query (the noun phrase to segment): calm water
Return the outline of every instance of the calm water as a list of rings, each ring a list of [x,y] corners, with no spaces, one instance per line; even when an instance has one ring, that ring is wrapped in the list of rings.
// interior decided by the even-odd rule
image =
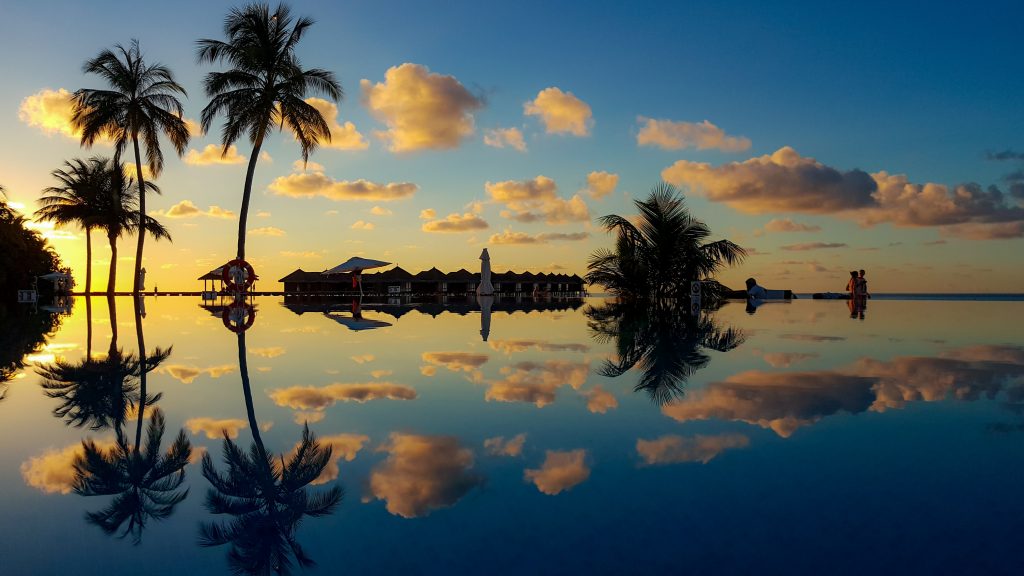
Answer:
[[[306,556],[318,564],[305,572],[325,574],[452,574],[692,573],[789,574],[939,573],[1021,574],[1020,538],[1024,531],[1024,341],[1024,302],[872,300],[862,319],[851,317],[846,301],[802,301],[765,304],[752,315],[735,303],[697,320],[665,310],[652,317],[608,307],[601,299],[543,306],[494,304],[484,342],[480,308],[474,306],[364,307],[358,320],[348,305],[286,305],[277,297],[256,300],[257,318],[242,339],[226,329],[218,311],[202,309],[194,298],[146,298],[142,325],[147,365],[145,414],[165,418],[163,437],[140,437],[142,448],[159,441],[159,457],[146,462],[130,458],[139,430],[138,332],[131,299],[116,299],[114,355],[107,299],[92,299],[91,363],[86,305],[83,298],[8,383],[0,407],[0,574],[225,574],[234,566],[285,566],[301,574],[296,558]],[[316,462],[316,445],[303,444],[303,422],[332,453],[328,462]],[[234,469],[224,461],[224,432],[239,446]],[[345,489],[341,503],[324,515],[334,497],[332,486]],[[203,475],[203,453],[208,454],[216,487]],[[83,459],[83,439],[91,439],[92,460]],[[201,535],[224,544],[201,547]],[[130,456],[117,458],[118,437]],[[293,466],[275,479],[283,460]]]

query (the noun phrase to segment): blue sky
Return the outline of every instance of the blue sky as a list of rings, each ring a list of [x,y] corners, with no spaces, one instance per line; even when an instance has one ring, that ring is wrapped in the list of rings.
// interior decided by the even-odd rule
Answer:
[[[841,175],[857,168],[869,174],[905,175],[909,184],[953,187],[968,182],[1010,190],[1004,176],[1024,167],[1024,160],[987,160],[986,152],[1024,151],[1023,65],[1017,48],[1022,5],[992,2],[961,6],[926,3],[719,3],[693,6],[680,3],[541,3],[300,2],[292,5],[295,12],[318,20],[298,49],[305,65],[333,69],[347,92],[337,120],[352,122],[369,146],[363,150],[322,149],[311,158],[331,180],[416,184],[413,196],[383,203],[280,196],[269,186],[290,173],[299,151],[289,135],[274,136],[265,148],[272,160],[258,165],[250,227],[276,228],[282,235],[250,237],[250,251],[264,279],[280,277],[295,268],[323,269],[357,253],[393,260],[407,269],[476,267],[480,247],[490,246],[497,268],[584,271],[587,254],[611,241],[592,224],[578,219],[555,224],[512,220],[485,188],[486,182],[526,182],[542,175],[557,182],[557,197],[565,201],[587,187],[587,175],[596,171],[619,175],[615,191],[601,200],[581,193],[590,216],[630,212],[629,199],[641,196],[677,161],[723,166],[769,155],[786,146]],[[722,196],[742,193],[726,175],[701,182],[720,193],[702,191],[689,170],[681,181],[691,207],[719,233],[757,251],[724,279],[733,285],[754,274],[766,285],[804,290],[842,290],[846,268],[876,269],[875,290],[1019,291],[1023,283],[1018,199],[1005,196],[1005,210],[939,219],[917,215],[921,204],[887,203],[872,213],[775,208],[769,211]],[[206,102],[200,79],[211,68],[194,64],[194,40],[221,36],[220,24],[231,3],[183,2],[159,9],[121,2],[12,3],[5,6],[0,64],[6,73],[0,97],[0,181],[28,211],[63,159],[106,151],[80,151],[74,139],[45,131],[19,117],[26,98],[44,91],[98,85],[79,71],[83,62],[101,49],[137,36],[148,58],[166,63],[189,92],[185,117],[196,119]],[[468,113],[473,127],[453,145],[394,153],[376,133],[389,127],[365,102],[364,78],[371,86],[385,83],[385,72],[407,62],[430,74],[453,77],[480,104]],[[176,238],[173,245],[147,244],[147,266],[158,285],[191,289],[191,279],[232,256],[236,220],[193,214],[165,220]],[[210,205],[237,212],[245,165],[191,165],[170,157],[159,181],[165,194],[149,203],[164,214],[186,199],[206,215]],[[734,149],[638,145],[644,117],[692,126],[706,120],[730,137],[750,139],[748,148]],[[524,115],[524,106],[550,87],[570,94],[590,108],[585,135],[553,131],[539,115]],[[437,218],[473,212],[489,227],[453,233],[427,233],[421,212],[432,208]],[[53,237],[59,251],[84,272],[84,244],[79,231]],[[527,151],[487,146],[483,137],[493,128],[518,128]],[[492,244],[489,238],[506,231],[532,235],[532,244]],[[781,182],[811,196],[828,193],[787,172]],[[803,231],[764,230],[771,219],[799,224]],[[218,142],[217,132],[193,139],[190,149]],[[544,241],[539,234],[584,235],[586,239]],[[989,239],[994,221],[1001,222],[1000,239]],[[372,230],[350,228],[358,221],[374,224]],[[238,153],[248,155],[248,142],[239,142]],[[369,213],[375,205],[391,215]]]

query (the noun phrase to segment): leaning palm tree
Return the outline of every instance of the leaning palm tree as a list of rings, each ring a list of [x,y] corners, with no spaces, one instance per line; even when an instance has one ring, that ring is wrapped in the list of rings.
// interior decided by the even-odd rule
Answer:
[[[678,190],[670,184],[660,183],[651,192],[647,199],[633,201],[640,215],[634,221],[620,215],[607,215],[598,220],[607,231],[617,233],[615,250],[601,249],[591,255],[588,265],[587,283],[603,285],[611,293],[623,298],[638,299],[675,298],[688,295],[691,280],[703,281],[703,295],[709,302],[720,298],[725,288],[713,278],[723,267],[740,263],[747,254],[744,249],[728,240],[705,242],[712,233],[707,225],[690,212]]]
[[[203,455],[202,474],[213,486],[208,492],[205,506],[213,514],[232,516],[230,522],[201,524],[199,542],[203,546],[230,545],[228,560],[233,572],[241,574],[290,574],[293,558],[303,568],[315,563],[304,551],[296,537],[299,524],[304,517],[319,517],[329,515],[342,500],[343,492],[337,485],[324,492],[309,494],[306,487],[319,476],[331,458],[332,448],[319,443],[313,433],[305,425],[300,443],[290,458],[278,457],[267,451],[260,436],[253,406],[245,350],[245,333],[237,335],[243,391],[253,443],[246,453],[225,434],[222,458],[227,468],[225,473],[218,472],[209,453]]]
[[[96,74],[106,80],[111,89],[81,89],[75,92],[72,124],[82,132],[81,144],[89,148],[98,138],[107,137],[113,141],[115,150],[115,163],[119,161],[129,141],[133,147],[137,181],[140,189],[136,225],[139,230],[146,227],[146,214],[145,191],[149,189],[144,178],[140,138],[145,148],[146,164],[154,177],[158,177],[163,167],[163,156],[158,138],[162,134],[166,136],[179,156],[183,155],[189,140],[189,133],[182,117],[183,109],[177,95],[187,96],[185,89],[176,82],[170,70],[163,65],[145,63],[137,40],[132,40],[129,46],[116,45],[114,51],[104,50],[94,58],[87,61],[82,69],[87,73]],[[140,279],[145,234],[138,234],[133,292],[137,294],[141,290]]]
[[[53,171],[51,175],[58,181],[58,185],[44,188],[44,195],[37,201],[41,206],[34,214],[35,219],[41,221],[49,221],[62,226],[74,225],[83,229],[86,237],[87,260],[86,277],[86,294],[91,293],[92,259],[91,232],[97,227],[96,216],[97,205],[100,201],[99,195],[107,192],[105,184],[107,165],[105,159],[94,157],[87,160],[77,158],[65,161],[64,167]]]
[[[237,258],[244,260],[247,216],[255,168],[265,137],[276,128],[289,127],[300,144],[303,161],[324,141],[330,142],[331,136],[329,126],[318,110],[303,100],[310,93],[323,94],[338,102],[342,97],[342,90],[332,72],[320,69],[303,69],[295,53],[296,45],[314,21],[304,17],[293,20],[288,6],[281,4],[272,12],[267,4],[252,4],[242,8],[233,8],[226,17],[223,29],[227,40],[202,39],[198,41],[197,59],[199,63],[227,62],[231,68],[222,72],[211,72],[205,77],[204,88],[211,100],[202,111],[201,122],[204,133],[208,132],[217,115],[223,113],[225,117],[221,139],[225,155],[231,145],[246,133],[253,146],[248,163],[239,218]]]

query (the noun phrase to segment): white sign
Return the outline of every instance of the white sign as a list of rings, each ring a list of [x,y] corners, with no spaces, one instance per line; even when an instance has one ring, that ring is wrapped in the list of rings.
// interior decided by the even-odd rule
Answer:
[[[37,303],[37,292],[34,290],[18,290],[18,295],[17,293],[19,303]]]

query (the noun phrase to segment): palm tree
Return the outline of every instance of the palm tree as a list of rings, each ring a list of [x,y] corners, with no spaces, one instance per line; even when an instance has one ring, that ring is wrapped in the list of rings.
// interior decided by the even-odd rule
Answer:
[[[319,517],[329,515],[342,500],[344,491],[337,485],[324,492],[309,494],[306,487],[319,476],[331,458],[332,448],[319,443],[313,433],[305,425],[299,446],[287,460],[269,453],[261,440],[253,406],[245,352],[245,333],[239,333],[238,338],[240,368],[250,430],[254,441],[247,454],[225,434],[223,456],[227,471],[223,474],[218,472],[209,453],[203,455],[202,473],[212,486],[207,495],[205,506],[213,514],[226,514],[234,518],[226,523],[211,522],[200,525],[199,545],[210,547],[230,544],[229,563],[234,573],[267,574],[290,574],[292,556],[302,568],[315,564],[305,553],[296,537],[299,524],[304,517]]]
[[[713,302],[721,298],[725,288],[713,278],[724,266],[739,264],[747,254],[744,249],[728,240],[705,242],[711,233],[707,225],[695,217],[685,205],[683,197],[675,187],[661,182],[651,192],[647,199],[633,201],[640,215],[635,223],[624,216],[610,215],[599,218],[599,222],[608,232],[617,231],[616,250],[599,249],[592,254],[588,263],[587,283],[603,285],[611,293],[624,298],[637,299],[675,298],[687,295],[691,281],[701,280],[704,300]]]
[[[303,161],[324,141],[330,142],[330,128],[319,111],[304,100],[308,92],[326,95],[336,102],[342,98],[342,90],[332,72],[320,69],[303,69],[295,53],[296,45],[314,21],[304,17],[293,21],[289,7],[281,4],[272,12],[267,4],[251,4],[243,8],[233,8],[226,17],[223,29],[227,40],[202,39],[198,41],[197,59],[199,63],[227,62],[231,67],[228,71],[207,73],[204,83],[205,93],[212,99],[202,111],[201,122],[204,133],[208,132],[216,116],[222,112],[225,116],[221,138],[224,154],[243,134],[247,134],[253,146],[248,164],[239,219],[237,257],[244,260],[247,217],[255,168],[265,136],[276,128],[290,127],[300,145]]]
[[[676,301],[666,299],[642,305],[636,301],[619,301],[589,307],[584,311],[593,338],[602,343],[615,342],[617,358],[605,361],[597,373],[607,377],[619,377],[639,365],[641,373],[633,391],[645,391],[657,405],[662,405],[684,394],[685,384],[692,375],[707,366],[711,359],[704,351],[709,349],[724,352],[734,349],[743,343],[745,338],[741,331],[730,327],[722,328],[711,314],[693,316]]]
[[[146,228],[146,213],[145,192],[148,188],[143,173],[143,164],[139,141],[143,141],[147,163],[152,175],[158,177],[163,167],[163,157],[159,140],[161,133],[166,136],[179,156],[183,155],[189,140],[189,133],[182,117],[183,109],[176,95],[188,96],[185,89],[176,82],[170,70],[159,64],[147,64],[144,60],[137,40],[132,40],[127,48],[119,44],[115,46],[115,51],[103,50],[94,58],[87,61],[83,67],[84,72],[100,75],[111,86],[108,90],[83,88],[75,92],[72,124],[82,132],[81,144],[89,148],[102,135],[114,140],[115,162],[119,161],[130,140],[133,147],[137,181],[140,189],[136,225],[138,230]],[[139,234],[137,246],[133,292],[138,294],[145,234]]]
[[[44,196],[37,201],[42,205],[33,215],[36,220],[53,222],[60,226],[77,225],[85,231],[87,252],[86,293],[91,293],[92,259],[91,232],[96,226],[96,210],[100,194],[108,193],[104,184],[107,168],[105,159],[95,157],[88,160],[77,158],[65,161],[64,168],[54,170],[51,174],[60,183],[56,186],[51,186],[44,189]]]

